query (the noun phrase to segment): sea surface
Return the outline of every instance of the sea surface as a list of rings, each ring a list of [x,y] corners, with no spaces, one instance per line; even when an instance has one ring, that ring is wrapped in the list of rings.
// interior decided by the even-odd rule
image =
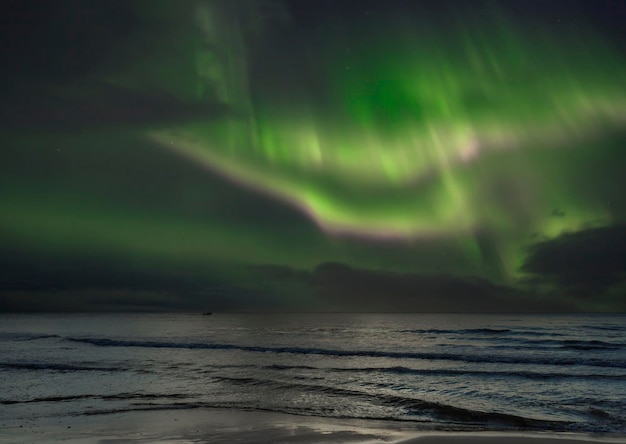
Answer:
[[[348,418],[401,422],[421,430],[498,430],[557,431],[626,435],[626,316],[586,315],[529,315],[303,314],[99,314],[1,314],[0,319],[0,420],[18,420],[158,409],[227,409],[276,412],[323,418]]]

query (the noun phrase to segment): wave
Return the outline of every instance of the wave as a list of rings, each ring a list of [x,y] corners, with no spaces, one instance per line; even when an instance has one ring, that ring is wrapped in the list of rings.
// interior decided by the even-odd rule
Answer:
[[[563,335],[553,332],[541,332],[533,330],[518,330],[483,328],[477,329],[462,329],[458,330],[448,329],[430,329],[402,330],[401,333],[454,335],[454,339],[466,339],[468,334],[489,341],[496,340],[501,344],[497,347],[504,348],[526,348],[517,344],[520,344],[535,347],[538,345],[573,350],[616,350],[626,348],[626,343],[620,342],[612,342],[597,340],[553,339],[552,337]],[[441,346],[448,346],[451,344],[441,344]],[[549,335],[552,338],[541,338]]]
[[[337,357],[359,357],[430,360],[457,361],[473,363],[533,364],[565,366],[578,365],[615,368],[626,368],[626,360],[615,357],[573,356],[557,356],[553,354],[547,355],[533,356],[458,353],[416,352],[403,352],[376,350],[352,350],[294,347],[281,347],[242,345],[217,343],[195,343],[152,341],[118,340],[103,338],[65,338],[71,341],[103,347],[135,347],[158,348],[191,349],[197,349],[267,353],[332,356]]]
[[[321,368],[309,366],[298,366],[273,365],[260,367],[265,369],[281,371],[298,370],[314,370],[351,373],[380,373],[431,376],[474,376],[491,378],[495,376],[508,377],[515,377],[527,379],[567,379],[565,378],[580,379],[626,380],[626,374],[614,374],[616,375],[581,373],[582,374],[570,373],[548,372],[516,371],[491,371],[469,370],[441,369],[415,369],[401,366],[389,367],[341,368],[332,367],[330,368]]]
[[[474,329],[418,329],[400,330],[401,333],[431,334],[496,334],[513,333],[517,334],[521,332],[517,331],[514,331],[510,329],[481,328],[480,328]]]
[[[522,336],[527,337],[540,337],[545,336],[556,337],[563,336],[564,333],[542,328],[535,328],[529,327],[522,329],[498,328],[483,328],[453,329],[441,329],[437,328],[425,329],[409,329],[397,331],[401,333],[433,335],[451,335],[460,338],[469,335],[475,337],[498,338],[497,339]]]
[[[626,326],[622,325],[594,325],[592,326],[587,326],[586,328],[603,331],[610,331],[621,332],[626,331]]]
[[[596,340],[583,341],[579,340],[529,339],[510,339],[506,340],[498,339],[498,344],[488,344],[489,348],[521,350],[523,349],[534,350],[538,350],[543,347],[546,350],[553,350],[557,349],[577,351],[592,351],[615,350],[626,349],[626,343],[608,342]],[[452,347],[458,347],[458,345],[452,344],[439,344],[438,346],[443,348]]]
[[[280,381],[252,378],[217,377],[216,380],[237,385],[264,387],[272,390],[306,392],[311,392],[339,397],[343,399],[358,399],[383,406],[401,409],[405,412],[404,416],[423,417],[422,421],[427,420],[434,420],[438,422],[456,423],[493,426],[498,424],[504,427],[526,428],[537,428],[564,429],[572,422],[542,420],[503,413],[478,411],[436,402],[382,393],[369,393],[338,387],[309,384],[288,383]]]
[[[114,372],[129,370],[127,368],[117,367],[103,367],[66,364],[50,363],[38,363],[32,362],[26,363],[4,362],[0,362],[0,369],[32,370],[34,371],[38,370],[55,371],[67,372],[82,371]]]
[[[60,336],[52,334],[23,333],[1,332],[0,335],[0,340],[21,341],[29,341],[45,339],[56,338],[60,338]]]
[[[400,330],[401,333],[430,334],[436,334],[449,335],[447,334],[460,335],[465,334],[478,335],[528,336],[564,336],[563,332],[554,331],[554,329],[540,327],[508,328],[479,327],[481,328],[450,329],[441,329],[437,328],[423,329],[410,329]],[[582,326],[580,330],[596,330],[606,332],[621,332],[626,331],[626,326],[615,324],[613,325],[590,325]]]
[[[187,408],[236,408],[242,410],[261,410],[309,416],[362,419],[397,420],[424,422],[448,423],[468,425],[484,425],[489,424],[492,428],[496,423],[503,427],[564,429],[570,423],[562,421],[548,421],[495,412],[483,412],[419,399],[379,393],[374,394],[343,388],[319,385],[290,383],[252,378],[215,377],[215,381],[241,386],[263,388],[285,392],[294,391],[301,393],[316,393],[344,399],[356,399],[378,405],[401,409],[405,412],[404,419],[394,416],[381,416],[377,417],[353,415],[349,416],[342,412],[326,408],[307,406],[272,405],[263,403],[256,405],[251,404],[210,402],[195,401],[191,395],[176,393],[170,394],[148,393],[123,393],[108,395],[82,394],[78,395],[42,397],[22,400],[0,400],[0,405],[67,402],[91,400],[100,401],[159,401],[158,403],[134,402],[128,407],[122,407],[111,410],[84,411],[80,414],[88,415],[112,413],[124,411]],[[168,400],[178,402],[163,403]]]
[[[626,344],[622,343],[601,341],[599,340],[561,340],[544,339],[540,340],[523,340],[524,343],[532,345],[554,346],[558,348],[574,350],[618,350],[626,347]]]
[[[189,398],[189,395],[183,394],[168,394],[140,393],[137,392],[133,393],[123,393],[108,395],[101,395],[87,394],[77,395],[59,396],[41,397],[22,400],[0,400],[0,405],[23,404],[32,403],[55,402],[67,402],[85,400],[91,399],[96,400],[139,400],[162,399],[180,399]]]
[[[448,404],[382,392],[375,393],[340,387],[302,383],[293,383],[268,379],[220,376],[211,379],[217,382],[254,389],[258,396],[256,401],[207,401],[194,394],[129,392],[106,395],[86,394],[63,396],[52,396],[18,400],[0,399],[0,405],[39,403],[56,403],[92,401],[97,408],[93,409],[76,408],[76,415],[96,415],[132,411],[211,408],[221,408],[254,411],[263,411],[330,418],[397,421],[427,424],[440,429],[460,427],[484,430],[505,429],[568,431],[581,425],[572,421],[540,419],[499,412],[475,410]],[[287,395],[280,398],[289,398],[288,393],[325,395],[330,403],[299,405],[284,403],[275,404],[270,401],[274,398],[262,396],[265,390],[272,393],[281,393]],[[354,401],[391,409],[401,413],[386,414],[379,408],[362,410],[344,409],[335,406]],[[595,409],[589,414],[600,420],[606,420],[608,413]],[[129,401],[125,404],[110,406],[102,401]],[[341,399],[342,403],[338,404],[334,399]]]
[[[200,409],[218,409],[257,412],[264,412],[312,417],[354,420],[385,421],[396,423],[420,423],[420,430],[455,432],[461,431],[512,430],[533,430],[542,431],[546,430],[566,432],[573,430],[568,423],[546,422],[522,419],[522,421],[506,421],[500,422],[487,419],[471,423],[453,422],[435,422],[405,417],[401,418],[382,414],[368,415],[351,415],[347,414],[322,412],[313,408],[302,406],[297,407],[279,406],[266,407],[260,406],[243,406],[220,402],[177,402],[168,404],[154,403],[148,403],[126,407],[110,409],[101,409],[82,412],[78,416],[86,416],[115,414],[142,411],[193,410]]]
[[[240,369],[266,370],[279,372],[308,371],[317,372],[321,374],[328,372],[345,373],[377,373],[407,375],[432,376],[436,377],[443,376],[457,376],[466,377],[471,376],[488,378],[497,377],[509,377],[536,380],[561,379],[573,379],[626,380],[626,374],[586,373],[543,372],[533,371],[511,371],[452,369],[418,369],[401,366],[383,367],[364,367],[360,368],[344,367],[318,367],[306,365],[290,365],[278,364],[266,365],[244,364],[213,364],[204,367],[201,372],[207,374],[215,374],[217,370]],[[322,376],[317,377],[311,373],[305,376],[310,379],[321,379]]]

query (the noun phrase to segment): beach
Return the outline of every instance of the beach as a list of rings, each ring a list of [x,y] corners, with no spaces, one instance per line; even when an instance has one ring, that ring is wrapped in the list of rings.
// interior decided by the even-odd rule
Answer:
[[[266,412],[255,412],[220,409],[187,409],[122,412],[112,414],[82,415],[67,417],[52,417],[33,420],[0,421],[0,443],[7,443],[125,444],[153,443],[160,444],[224,444],[228,443],[255,444],[278,444],[351,443],[368,444],[379,443],[402,444],[500,444],[572,444],[595,443],[626,443],[626,438],[594,436],[582,434],[562,433],[466,432],[419,431],[414,425],[380,421],[346,420],[296,416]]]

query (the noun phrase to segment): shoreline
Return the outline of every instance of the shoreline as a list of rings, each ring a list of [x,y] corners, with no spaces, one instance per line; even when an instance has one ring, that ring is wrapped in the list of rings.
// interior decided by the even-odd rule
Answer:
[[[556,432],[466,432],[462,433],[452,432],[438,432],[421,434],[412,438],[395,442],[394,444],[478,444],[482,443],[489,444],[498,444],[502,443],[511,444],[577,444],[626,443],[626,437],[599,437],[583,434]]]
[[[29,443],[44,442],[52,444],[142,444],[146,443],[165,444],[224,444],[228,443],[273,444],[283,443],[312,444],[316,443],[395,444],[578,444],[626,443],[626,436],[596,436],[559,432],[485,431],[433,431],[383,421],[306,417],[270,412],[223,409],[166,409],[162,410],[139,410],[117,413],[23,419],[0,420],[0,443]]]

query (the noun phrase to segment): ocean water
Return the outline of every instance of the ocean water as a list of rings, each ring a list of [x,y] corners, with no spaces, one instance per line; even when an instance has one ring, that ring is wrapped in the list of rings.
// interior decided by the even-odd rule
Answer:
[[[351,418],[400,422],[420,430],[515,430],[626,434],[626,316],[593,315],[439,315],[393,314],[218,314],[207,316],[196,314],[4,314],[0,316],[0,419],[18,420],[156,409],[227,409],[276,412],[324,418]]]

